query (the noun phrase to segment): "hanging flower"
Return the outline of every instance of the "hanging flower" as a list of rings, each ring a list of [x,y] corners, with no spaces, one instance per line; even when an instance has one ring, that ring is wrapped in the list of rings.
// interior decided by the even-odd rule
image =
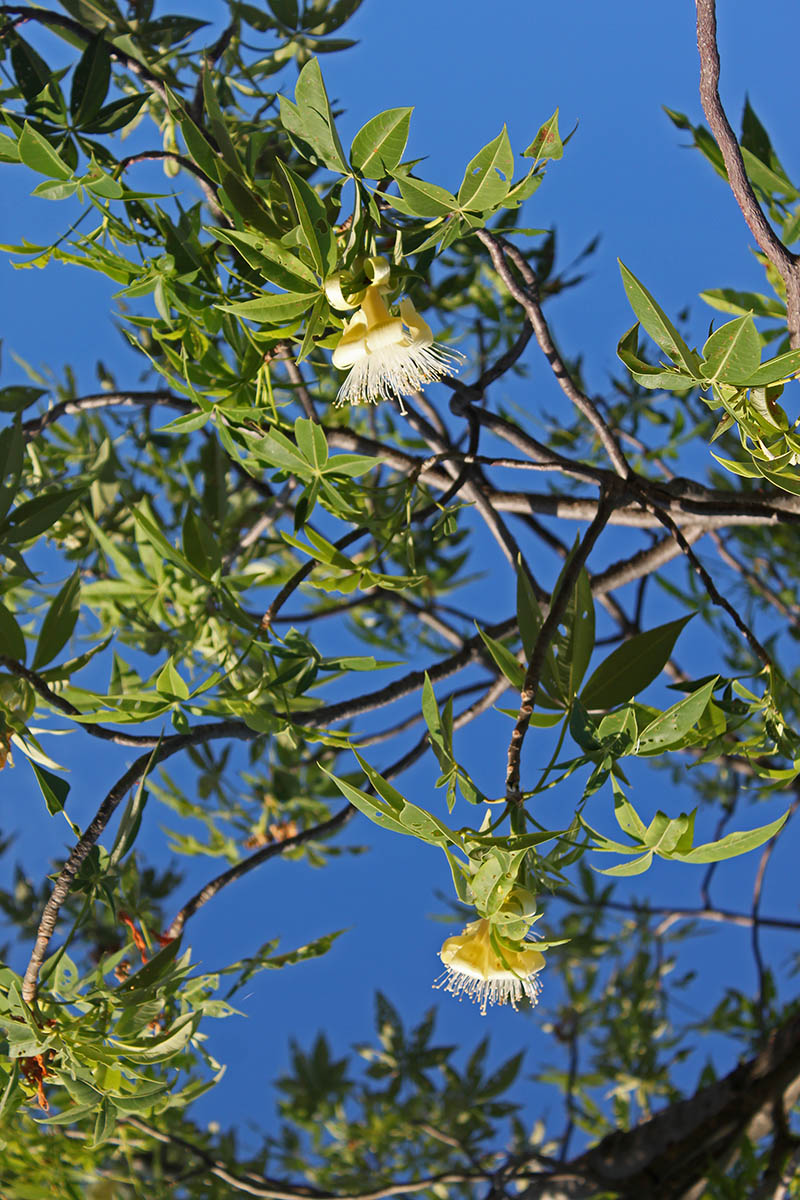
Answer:
[[[374,403],[382,399],[399,401],[401,411],[405,412],[401,396],[415,392],[422,386],[456,371],[463,355],[435,344],[432,331],[407,298],[400,301],[395,315],[389,310],[382,294],[388,284],[389,268],[385,259],[377,255],[366,264],[372,279],[360,298],[358,310],[347,322],[332,357],[334,366],[350,372],[338,392],[336,405]],[[342,294],[337,281],[332,280],[326,290],[333,303]]]
[[[439,954],[446,970],[433,986],[443,988],[460,999],[464,996],[479,1002],[484,1016],[488,1005],[509,1003],[516,1011],[518,1002],[526,997],[532,1005],[536,1003],[542,986],[536,977],[545,964],[544,955],[529,944],[520,943],[520,949],[495,948],[491,938],[492,923],[484,918],[468,924],[460,934],[446,939]]]

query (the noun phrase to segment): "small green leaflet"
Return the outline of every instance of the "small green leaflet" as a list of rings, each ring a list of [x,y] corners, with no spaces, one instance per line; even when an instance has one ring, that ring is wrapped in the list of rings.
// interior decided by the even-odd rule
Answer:
[[[698,722],[705,711],[719,678],[715,675],[711,680],[661,714],[642,730],[635,749],[635,753],[641,755],[666,752],[666,750],[679,748],[693,727]]]
[[[761,353],[761,341],[750,313],[727,323],[710,335],[703,348],[703,361],[700,370],[707,381],[735,383],[745,381],[759,368]]]
[[[658,677],[669,658],[679,635],[692,616],[686,616],[637,635],[618,646],[594,671],[581,693],[581,700],[586,709],[610,709],[637,695]]]
[[[395,108],[384,111],[366,123],[355,136],[351,146],[350,157],[353,167],[365,177],[379,180],[388,176],[397,166],[401,159],[407,143],[412,108]]]
[[[461,208],[478,213],[496,207],[507,196],[514,170],[513,154],[505,125],[502,130],[493,141],[484,146],[468,164],[458,194],[458,203]]]
[[[559,160],[563,154],[563,143],[559,133],[558,123],[559,111],[557,107],[551,118],[542,125],[532,143],[523,153],[523,157],[532,158],[539,161],[552,160]]]
[[[654,298],[622,262],[618,260],[627,297],[642,326],[658,345],[677,363],[683,366],[690,375],[696,375],[696,359],[674,326]]]

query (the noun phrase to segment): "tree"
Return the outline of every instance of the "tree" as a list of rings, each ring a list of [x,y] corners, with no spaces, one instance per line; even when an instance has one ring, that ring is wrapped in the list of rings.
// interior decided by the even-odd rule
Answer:
[[[228,25],[211,46],[196,16],[154,16],[152,0],[61,0],[61,10],[2,4],[2,44],[11,83],[2,95],[0,155],[68,213],[59,238],[4,247],[17,265],[81,264],[117,286],[119,329],[139,359],[145,380],[119,380],[100,363],[100,392],[17,383],[1,389],[0,768],[32,773],[47,813],[67,820],[72,844],[53,872],[32,881],[21,867],[0,901],[15,934],[0,972],[4,1196],[384,1197],[392,1194],[677,1197],[799,1194],[794,1104],[800,1087],[800,1016],[779,993],[759,932],[800,923],[760,913],[764,875],[798,802],[797,672],[792,653],[799,579],[792,531],[800,518],[800,441],[780,399],[800,368],[800,197],[749,103],[738,141],[721,104],[714,0],[697,0],[701,100],[710,131],[676,111],[669,114],[727,183],[758,247],[770,295],[720,288],[705,297],[726,318],[703,339],[695,322],[669,314],[625,264],[620,276],[636,322],[619,340],[620,370],[601,399],[589,394],[578,357],[560,350],[545,312],[549,298],[581,281],[555,265],[554,235],[522,226],[522,210],[566,148],[555,111],[520,155],[504,129],[469,161],[454,194],[405,157],[412,109],[380,111],[343,147],[319,57],[344,50],[360,0],[227,0]],[[462,927],[442,944],[443,988],[480,1004],[534,1005],[545,977],[560,1000],[546,1016],[566,1066],[550,1076],[562,1100],[562,1125],[529,1131],[512,1088],[522,1056],[489,1070],[485,1042],[465,1061],[435,1038],[433,1015],[409,1032],[392,1002],[378,998],[378,1040],[361,1072],[324,1039],[293,1047],[292,1070],[281,1079],[281,1128],[250,1154],[231,1131],[198,1123],[190,1107],[220,1076],[207,1028],[260,973],[335,952],[335,932],[284,953],[269,941],[219,972],[204,972],[187,934],[194,914],[273,859],[320,867],[343,849],[341,833],[363,818],[444,854]],[[702,922],[749,929],[758,978],[755,996],[731,989],[680,1026],[668,1004],[686,979],[666,976]],[[79,822],[60,754],[97,739],[116,754],[116,781]],[[566,402],[543,430],[507,403],[502,387],[544,360]],[[186,821],[169,845],[203,865],[202,885],[188,895],[154,839],[147,801],[158,799]],[[717,908],[708,889],[719,865],[760,848],[751,908]],[[645,767],[696,793],[691,812],[653,811],[631,789]],[[497,587],[469,587],[470,555],[500,554],[516,593],[515,611],[499,612]],[[725,1034],[727,1065],[688,1084],[680,1066],[697,1034]],[[634,900],[629,878],[669,863],[670,902]],[[403,776],[419,759],[436,762],[440,792],[410,797]],[[488,770],[480,732],[497,708],[506,724]],[[162,188],[138,188],[136,172],[155,159],[167,175]],[[693,865],[701,902],[687,904],[681,864]],[[392,669],[391,683],[364,683],[377,669]],[[736,575],[735,592],[720,581],[719,562]],[[544,820],[551,791],[564,819]],[[752,814],[779,794],[782,812]]]

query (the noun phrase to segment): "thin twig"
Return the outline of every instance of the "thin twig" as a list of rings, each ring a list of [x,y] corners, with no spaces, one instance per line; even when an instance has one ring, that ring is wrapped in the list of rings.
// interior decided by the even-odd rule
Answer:
[[[606,899],[602,902],[604,908],[640,916],[651,917],[660,916],[664,919],[656,926],[654,931],[657,936],[661,936],[670,926],[678,921],[690,920],[699,920],[727,924],[749,929],[753,927],[753,918],[751,914],[708,906],[686,908],[628,903]],[[800,920],[785,919],[758,916],[760,926],[781,930],[794,931],[800,930]],[[570,892],[561,891],[558,898],[576,907],[597,907],[596,900],[586,900]]]
[[[200,1147],[175,1134],[164,1133],[137,1117],[127,1116],[124,1122],[155,1140],[168,1145],[173,1145],[196,1156],[205,1162],[209,1173],[224,1182],[237,1191],[269,1200],[385,1200],[403,1193],[415,1193],[449,1185],[488,1182],[493,1178],[491,1172],[447,1172],[419,1179],[400,1181],[364,1192],[334,1193],[303,1184],[293,1184],[264,1177],[260,1183],[251,1172],[245,1178],[230,1171],[224,1163]]]
[[[628,477],[630,467],[614,435],[592,401],[574,383],[553,341],[539,301],[537,276],[515,246],[485,230],[478,230],[476,235],[489,251],[493,265],[511,294],[524,309],[532,326],[538,343],[548,362],[561,389],[574,406],[588,421],[596,433],[618,475],[622,478]],[[505,258],[512,260],[522,277],[526,286],[522,287],[516,282]]]
[[[509,800],[518,804],[520,800],[520,762],[522,746],[531,718],[548,648],[563,617],[579,575],[592,549],[605,526],[614,503],[613,497],[607,493],[602,496],[595,517],[588,529],[563,575],[558,590],[553,593],[549,611],[540,629],[533,647],[520,696],[520,710],[510,741],[507,757],[506,794]]]
[[[39,695],[54,707],[66,715],[79,718],[83,715],[68,701],[54,692],[40,675],[8,656],[0,655],[0,664],[14,675],[27,681]],[[79,721],[81,726],[91,736],[123,746],[143,748],[157,746],[161,735],[143,735],[129,734],[110,729],[94,722]]]
[[[195,913],[217,895],[225,887],[243,877],[270,859],[310,841],[326,837],[345,825],[357,811],[349,802],[328,820],[300,831],[296,834],[283,840],[270,843],[215,877],[200,889],[178,912],[164,935],[171,940],[180,937],[187,922]]]
[[[175,408],[184,413],[195,412],[195,406],[190,402],[165,389],[152,390],[154,391],[124,392],[115,391],[90,394],[75,399],[58,402],[39,416],[22,423],[21,429],[24,439],[29,440],[40,435],[46,427],[66,415],[77,415],[81,413],[114,406],[123,407],[143,406],[147,408],[159,405]]]
[[[35,998],[38,976],[63,903],[69,893],[72,882],[91,849],[104,830],[122,799],[142,780],[149,766],[154,765],[152,754],[142,754],[111,788],[85,832],[73,848],[66,862],[59,872],[41,916],[33,949],[23,978],[22,997],[30,1005]],[[161,762],[187,747],[214,739],[225,737],[251,739],[259,735],[239,721],[222,721],[208,725],[197,726],[189,733],[176,735],[163,741],[157,751],[157,763]]]
[[[765,1036],[769,1033],[767,1007],[767,980],[760,940],[760,927],[763,923],[760,917],[760,909],[766,872],[780,836],[786,824],[792,817],[800,804],[800,790],[796,795],[788,811],[787,818],[779,833],[770,838],[762,850],[755,878],[751,905],[752,927],[751,944],[758,977],[759,987],[757,1005],[758,1017],[762,1032]]]
[[[294,394],[304,412],[305,417],[315,422],[318,421],[312,398],[306,384],[300,367],[292,356],[290,343],[282,342],[276,346],[276,359],[283,363],[292,386]]]
[[[96,35],[94,30],[90,30],[71,18],[51,11],[27,6],[1,5],[0,14],[10,16],[17,16],[25,21],[35,21],[44,25],[63,29],[80,38],[88,44]],[[137,59],[121,50],[110,41],[105,42],[111,57],[140,79],[167,105],[168,97],[164,82],[155,75]]]
[[[673,536],[699,577],[711,601],[726,612],[764,667],[769,668],[773,665],[769,654],[755,634],[741,616],[736,607],[727,600],[718,589],[711,576],[693,550],[684,534],[669,514],[658,504],[643,497],[643,502],[647,503],[657,517]]]

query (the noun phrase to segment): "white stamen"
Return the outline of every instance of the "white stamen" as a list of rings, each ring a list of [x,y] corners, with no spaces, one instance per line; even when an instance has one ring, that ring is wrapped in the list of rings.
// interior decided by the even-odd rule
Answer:
[[[487,1006],[510,1003],[513,1009],[517,1011],[518,1001],[526,998],[532,1006],[536,1004],[542,989],[541,983],[536,976],[528,977],[518,977],[508,974],[502,978],[487,979],[467,974],[461,969],[449,965],[433,984],[433,988],[441,988],[462,1000],[465,996],[480,1003],[481,1014],[486,1016]]]

